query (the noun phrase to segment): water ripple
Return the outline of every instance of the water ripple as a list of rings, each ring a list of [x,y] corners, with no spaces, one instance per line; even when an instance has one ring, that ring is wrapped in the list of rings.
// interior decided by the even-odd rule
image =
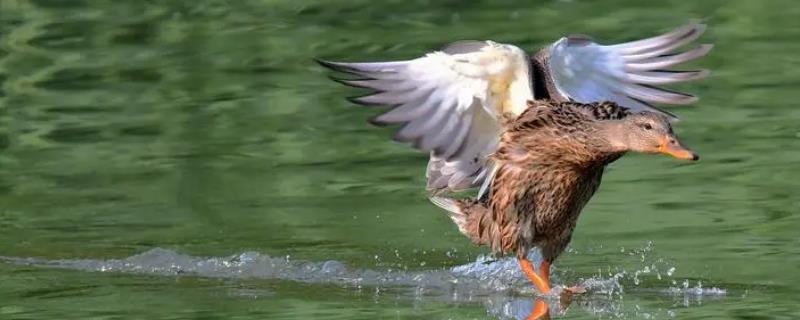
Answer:
[[[172,276],[190,276],[237,279],[264,279],[313,283],[331,283],[359,289],[374,288],[376,292],[389,288],[401,296],[417,299],[421,298],[460,303],[483,302],[489,314],[508,319],[525,319],[537,303],[546,303],[555,315],[564,314],[572,303],[594,314],[606,315],[616,318],[625,318],[633,312],[638,316],[671,316],[669,310],[644,311],[637,305],[632,308],[624,306],[623,290],[620,280],[629,276],[627,272],[620,272],[607,277],[596,276],[580,282],[590,292],[571,302],[551,296],[532,299],[534,292],[527,280],[522,277],[515,259],[505,258],[497,260],[481,257],[473,262],[448,269],[417,271],[374,270],[350,268],[341,262],[333,260],[318,262],[294,260],[289,257],[275,257],[256,252],[246,252],[225,257],[197,257],[166,249],[156,248],[127,258],[106,260],[74,259],[51,260],[25,257],[0,257],[0,261],[15,264],[100,272],[114,272]],[[662,288],[626,288],[627,292],[645,292],[670,298],[678,305],[688,306],[699,303],[703,298],[714,299],[723,297],[728,293],[724,288],[691,286],[689,280],[684,280],[681,285]],[[529,258],[535,261],[541,258],[535,251]]]

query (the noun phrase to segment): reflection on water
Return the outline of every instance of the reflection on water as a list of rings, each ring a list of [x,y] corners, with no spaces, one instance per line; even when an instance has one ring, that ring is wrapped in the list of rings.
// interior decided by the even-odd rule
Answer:
[[[492,260],[483,257],[474,262],[444,270],[408,271],[359,269],[349,268],[342,263],[334,260],[319,262],[295,260],[288,257],[273,257],[255,252],[247,252],[226,257],[196,257],[165,249],[157,248],[124,259],[102,260],[78,259],[49,260],[36,258],[0,257],[5,262],[25,265],[90,271],[132,273],[179,277],[191,276],[216,278],[281,280],[315,284],[335,284],[358,290],[373,290],[377,293],[390,291],[402,298],[472,304],[483,303],[489,313],[502,318],[517,319],[527,319],[533,314],[543,318],[563,314],[573,305],[593,314],[617,317],[634,314],[638,316],[669,312],[662,310],[644,310],[637,305],[628,306],[623,298],[623,285],[619,281],[627,275],[619,273],[607,278],[597,277],[584,280],[579,284],[587,289],[587,294],[572,296],[556,287],[552,296],[531,297],[536,295],[533,288],[519,270],[515,258]],[[644,292],[683,302],[683,306],[688,307],[705,299],[716,299],[724,297],[727,293],[726,289],[716,288],[688,287],[688,281],[682,286],[671,286],[674,280],[665,275],[660,287],[638,287],[638,281],[631,287],[624,288],[626,292]],[[535,251],[529,258],[534,261],[541,259]]]

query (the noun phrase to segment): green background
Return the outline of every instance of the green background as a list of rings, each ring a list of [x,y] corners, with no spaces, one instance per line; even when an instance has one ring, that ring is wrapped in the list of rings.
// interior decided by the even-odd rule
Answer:
[[[393,268],[426,274],[475,261],[486,249],[471,246],[439,209],[428,203],[423,187],[426,156],[389,140],[391,129],[376,129],[364,122],[378,110],[354,107],[341,98],[360,93],[327,80],[328,73],[311,61],[316,57],[349,61],[409,59],[459,39],[487,39],[514,44],[533,51],[569,33],[589,34],[602,43],[617,43],[656,35],[698,18],[710,26],[698,43],[715,43],[714,51],[693,65],[714,70],[707,80],[677,87],[702,97],[696,105],[669,109],[683,118],[674,126],[683,141],[701,154],[701,161],[690,165],[663,157],[630,155],[614,164],[578,223],[571,249],[558,260],[556,274],[565,283],[622,273],[622,292],[606,298],[588,296],[560,315],[568,318],[793,319],[799,317],[800,279],[800,125],[796,93],[800,83],[800,8],[795,1],[381,1],[238,0],[110,1],[0,0],[0,256],[48,259],[119,260],[158,247],[197,257],[226,257],[248,251],[313,263],[336,260],[353,270],[372,270],[380,275]],[[285,277],[189,276],[93,271],[0,262],[0,318],[329,319],[495,319],[494,302],[526,294],[501,291],[465,299],[415,293],[392,286],[355,288],[338,282],[289,281]],[[669,291],[685,282],[724,289],[727,294],[713,298]]]

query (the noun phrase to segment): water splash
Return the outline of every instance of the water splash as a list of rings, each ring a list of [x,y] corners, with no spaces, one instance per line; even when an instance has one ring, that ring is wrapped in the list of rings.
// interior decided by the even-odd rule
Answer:
[[[512,268],[508,262],[490,263],[482,261],[450,270],[437,270],[418,272],[396,271],[379,271],[367,269],[352,269],[337,261],[314,262],[293,260],[288,257],[275,257],[255,252],[247,252],[226,257],[196,257],[165,249],[157,248],[124,259],[96,260],[75,259],[51,260],[32,258],[0,257],[2,261],[17,264],[92,271],[152,274],[167,276],[182,276],[186,275],[217,278],[249,278],[287,280],[309,283],[334,283],[357,288],[372,287],[410,288],[417,294],[454,296],[469,299],[476,296],[515,291],[520,292],[530,292],[527,283],[516,270],[516,264]],[[494,275],[498,277],[489,282],[490,275]]]
[[[654,254],[655,249],[652,241],[648,241],[643,247],[630,249],[620,248],[620,253],[635,260],[634,269],[628,269],[621,267],[608,267],[606,271],[598,270],[597,274],[587,279],[581,279],[582,284],[596,293],[603,293],[611,295],[622,295],[625,290],[646,291],[650,292],[655,291],[662,294],[676,295],[683,295],[691,297],[706,296],[723,296],[727,294],[726,289],[714,287],[704,288],[699,281],[698,286],[692,287],[688,286],[689,279],[678,279],[674,277],[677,267],[667,260]]]
[[[515,258],[494,259],[484,256],[471,263],[447,269],[410,272],[396,269],[388,271],[350,268],[338,261],[311,262],[291,259],[287,257],[275,257],[255,252],[247,252],[225,257],[196,257],[165,249],[157,248],[123,259],[100,260],[78,259],[49,260],[36,258],[0,257],[0,261],[16,264],[102,272],[116,272],[159,275],[164,276],[191,276],[242,279],[271,279],[312,283],[331,283],[359,289],[366,288],[374,289],[377,296],[387,289],[403,296],[453,302],[483,302],[489,313],[502,318],[515,319],[525,319],[535,303],[532,299],[535,290],[522,275]],[[593,314],[617,318],[624,318],[631,315],[654,315],[653,311],[642,311],[639,305],[626,306],[622,295],[624,285],[626,290],[653,293],[672,298],[676,303],[686,306],[701,302],[703,298],[717,298],[727,295],[726,290],[719,288],[705,288],[700,281],[693,286],[689,280],[682,281],[680,286],[675,279],[670,279],[676,268],[664,263],[662,258],[650,262],[649,254],[652,250],[652,244],[642,249],[630,251],[642,263],[641,267],[631,272],[624,270],[610,271],[579,281],[590,293],[577,300],[575,304]],[[640,287],[642,277],[655,277],[672,285],[659,288]],[[550,297],[548,301],[555,316],[562,313],[566,307],[560,305],[558,300]],[[532,252],[528,259],[540,261],[541,257],[538,252]],[[558,283],[558,272],[554,272],[554,282]],[[670,314],[671,310],[661,311],[661,316]]]

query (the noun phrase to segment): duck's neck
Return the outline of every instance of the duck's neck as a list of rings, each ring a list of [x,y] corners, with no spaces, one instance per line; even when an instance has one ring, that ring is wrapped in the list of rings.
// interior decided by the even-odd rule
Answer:
[[[598,160],[608,162],[614,161],[624,154],[629,151],[628,144],[628,135],[621,121],[614,120],[595,122],[595,131],[591,138],[589,145],[593,148],[595,153],[599,156]]]

